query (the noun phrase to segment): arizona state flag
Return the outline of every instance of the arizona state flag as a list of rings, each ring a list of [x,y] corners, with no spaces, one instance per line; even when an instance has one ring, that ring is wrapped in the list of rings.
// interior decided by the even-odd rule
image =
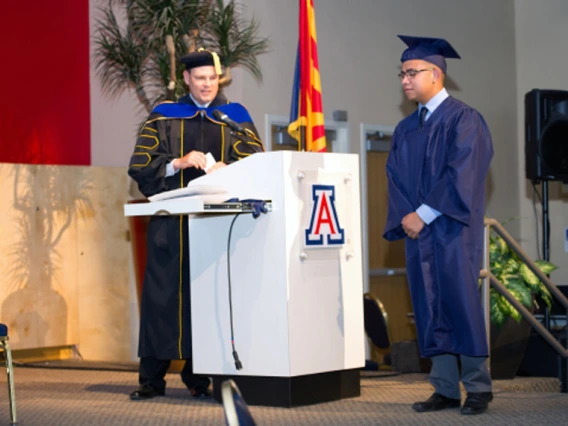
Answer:
[[[296,62],[296,66],[290,116],[290,123],[288,127],[289,134],[298,141],[299,151],[304,147],[306,151],[326,152],[326,143],[324,125],[324,119],[321,94],[321,87],[317,49],[316,27],[313,0],[300,0],[299,19],[299,38]]]

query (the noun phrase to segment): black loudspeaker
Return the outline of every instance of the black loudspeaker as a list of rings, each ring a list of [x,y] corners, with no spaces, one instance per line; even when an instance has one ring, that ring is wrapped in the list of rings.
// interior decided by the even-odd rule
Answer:
[[[525,166],[526,178],[532,181],[562,181],[568,184],[568,91],[533,89],[525,95]]]

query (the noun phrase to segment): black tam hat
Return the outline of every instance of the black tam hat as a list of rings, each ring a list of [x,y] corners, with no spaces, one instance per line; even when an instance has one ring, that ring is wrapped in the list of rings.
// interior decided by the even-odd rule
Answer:
[[[221,66],[219,56],[214,52],[208,51],[202,48],[197,51],[189,54],[179,59],[181,63],[185,64],[186,68],[188,71],[194,68],[205,66],[214,66],[216,71],[218,75],[222,74]]]

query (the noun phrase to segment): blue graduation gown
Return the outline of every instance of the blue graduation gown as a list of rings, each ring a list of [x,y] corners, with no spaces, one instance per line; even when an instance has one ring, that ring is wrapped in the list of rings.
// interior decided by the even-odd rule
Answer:
[[[388,215],[383,237],[390,241],[405,238],[407,272],[417,329],[420,351],[423,358],[447,353],[471,356],[488,356],[488,351],[484,321],[478,282],[482,252],[485,191],[485,180],[493,153],[491,138],[485,119],[475,110],[450,96],[433,112],[423,128],[419,127],[418,111],[412,114],[399,123],[394,133],[387,165],[388,189]],[[422,204],[426,204],[443,214],[429,225],[425,225],[417,241],[406,237],[401,222],[405,215],[415,211]]]

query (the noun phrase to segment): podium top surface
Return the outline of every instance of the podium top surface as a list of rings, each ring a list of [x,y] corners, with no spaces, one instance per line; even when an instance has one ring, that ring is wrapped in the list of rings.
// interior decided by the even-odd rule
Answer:
[[[170,200],[152,202],[128,204],[124,205],[124,212],[126,217],[135,216],[174,215],[205,214],[231,214],[252,212],[253,210],[248,202],[227,202],[209,203],[199,199],[185,198],[178,198]],[[268,210],[271,210],[271,201],[265,200]]]

